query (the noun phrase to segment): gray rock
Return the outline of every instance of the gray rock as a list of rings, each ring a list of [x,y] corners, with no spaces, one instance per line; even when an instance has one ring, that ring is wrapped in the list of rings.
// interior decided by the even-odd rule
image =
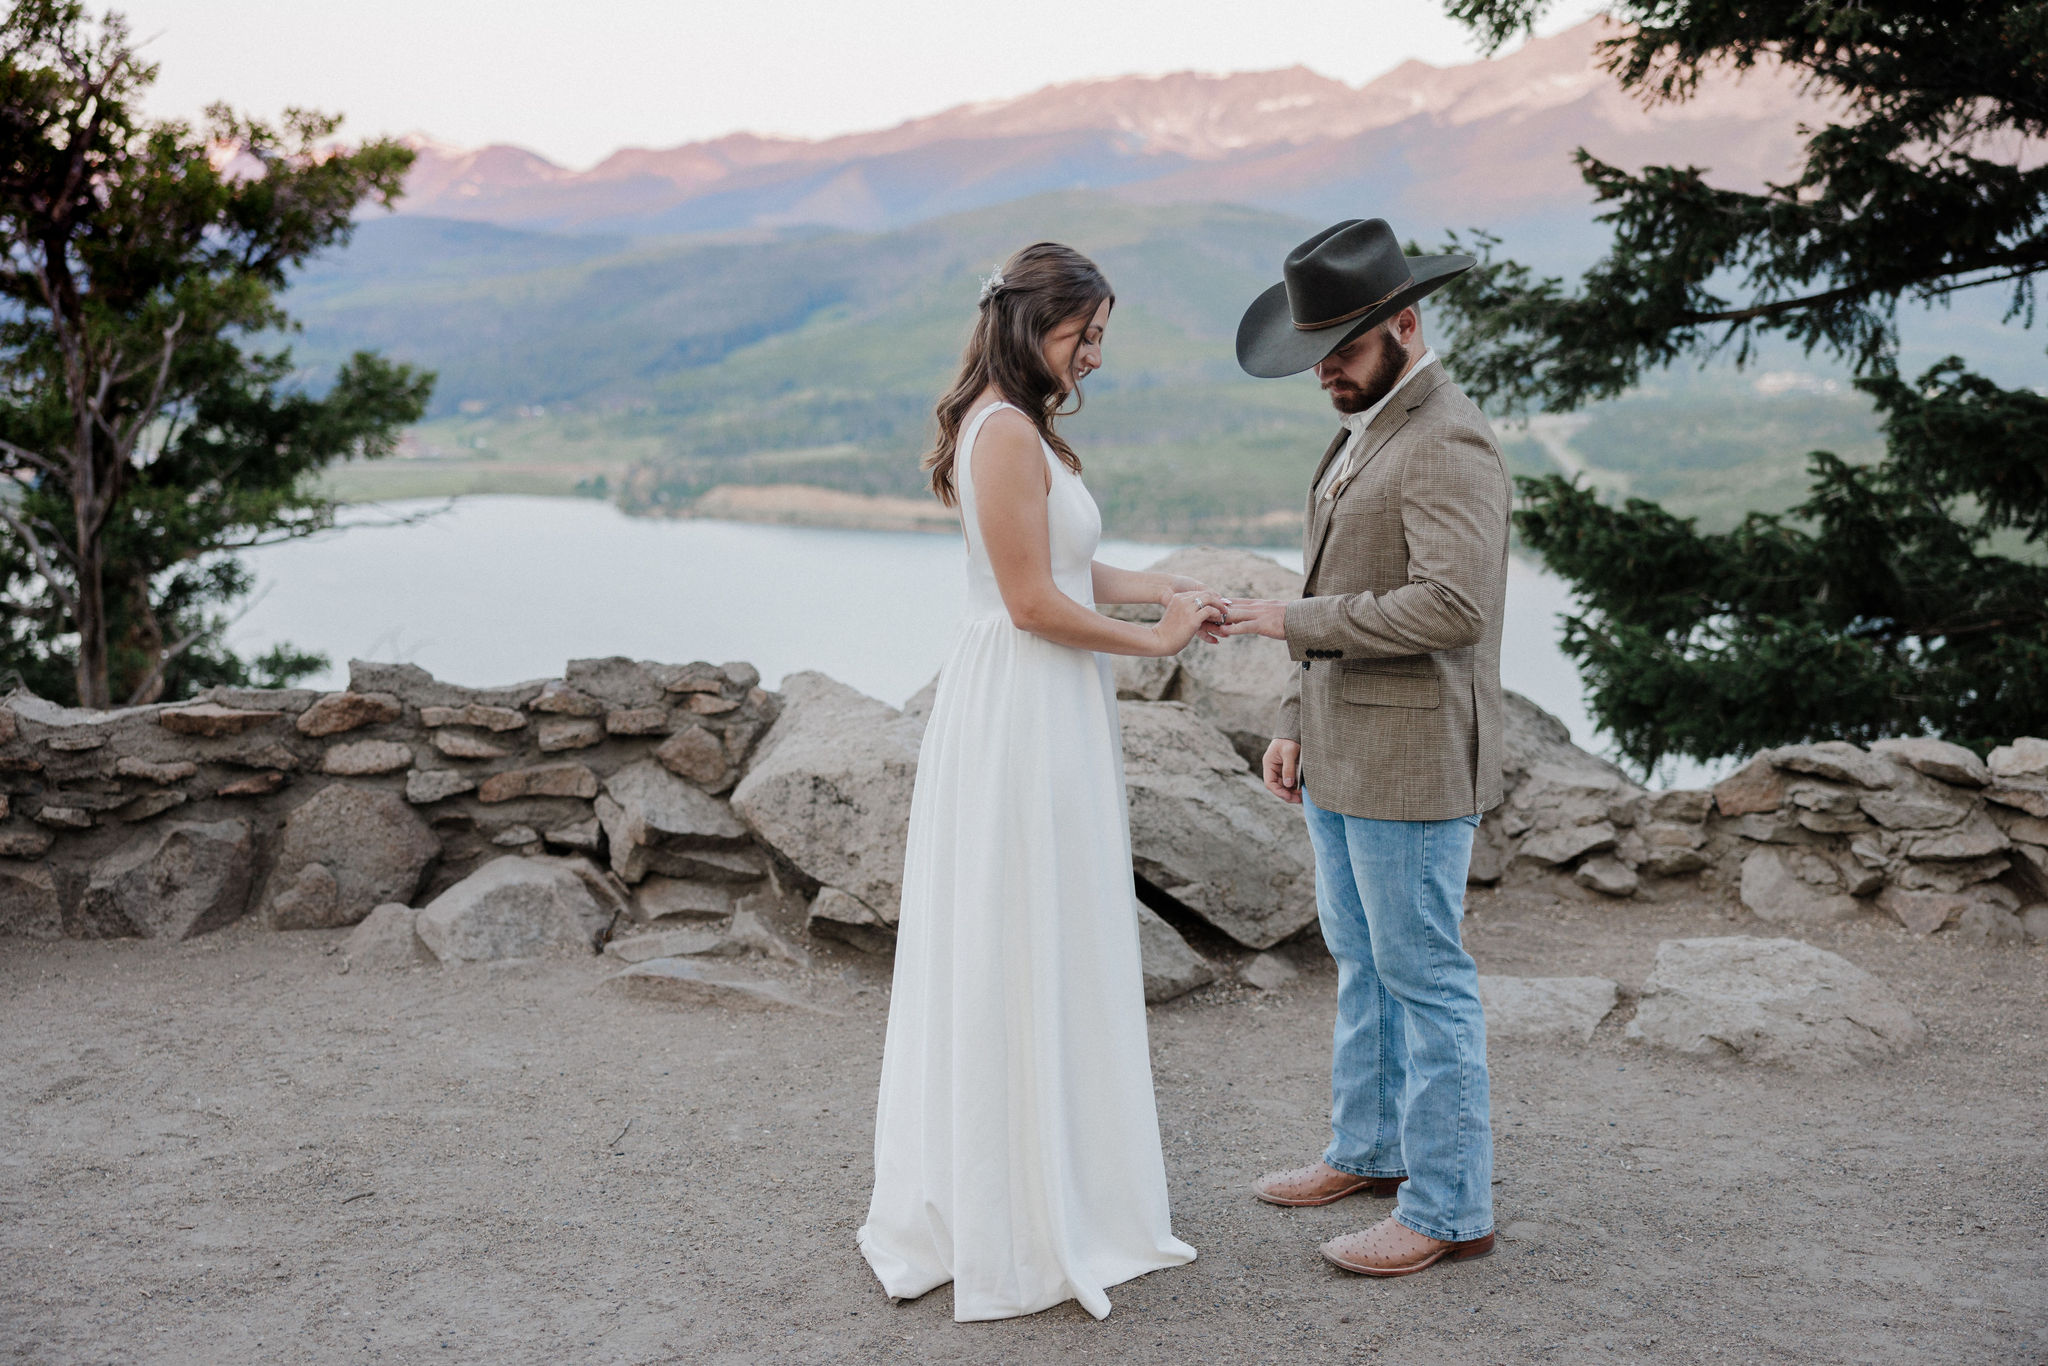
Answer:
[[[2016,945],[2026,942],[2027,936],[2022,921],[2011,911],[1986,902],[1980,902],[1962,911],[1951,934],[1960,942],[1994,945]]]
[[[165,786],[193,776],[198,772],[196,763],[186,760],[156,763],[136,756],[123,756],[116,761],[116,776],[138,778]]]
[[[1284,958],[1274,953],[1266,952],[1257,955],[1239,969],[1238,976],[1243,982],[1263,992],[1277,991],[1292,983],[1300,976],[1298,970]]]
[[[81,918],[104,926],[124,922],[136,933],[151,937],[182,940],[225,926],[243,914],[248,902],[253,848],[249,825],[240,819],[211,822],[176,822],[154,827],[102,861],[93,870],[81,902]]]
[[[599,782],[595,773],[583,764],[570,760],[521,768],[493,774],[481,782],[477,789],[477,801],[492,804],[532,797],[565,797],[587,800],[598,796]]]
[[[1987,801],[2014,808],[2037,817],[2048,818],[2048,779],[2012,778],[1995,780],[1983,793]]]
[[[473,700],[460,706],[425,706],[420,709],[420,723],[426,727],[466,726],[498,732],[520,729],[527,725],[527,717],[516,708],[490,705]]]
[[[1741,903],[1760,919],[1773,922],[1822,923],[1853,918],[1862,906],[1843,890],[1839,869],[1817,853],[1761,848],[1751,851],[1742,863],[1740,890]]]
[[[1923,779],[1916,783],[1887,793],[1871,793],[1860,797],[1859,808],[1884,828],[1898,830],[1931,830],[1954,826],[1970,815],[1973,804],[1953,789]]]
[[[76,806],[45,804],[36,811],[33,818],[39,823],[57,829],[75,830],[90,829],[94,823],[91,812]]]
[[[1651,794],[1646,803],[1648,818],[1653,821],[1696,827],[1704,823],[1715,808],[1713,791],[1701,789],[1672,789]]]
[[[813,933],[838,940],[864,952],[885,954],[894,948],[894,931],[882,922],[873,909],[841,889],[827,887],[821,889],[810,905],[807,914],[807,927]]]
[[[728,784],[732,775],[726,752],[718,737],[700,725],[693,725],[670,737],[654,750],[653,757],[672,772],[710,791],[718,791]]]
[[[441,682],[416,665],[390,664],[351,660],[349,666],[349,691],[360,693],[381,692],[393,695],[403,703],[418,708],[433,706],[462,707],[474,701],[490,705],[515,708],[523,706],[541,692],[543,681],[535,681],[495,688],[475,689]]]
[[[432,740],[434,748],[448,757],[467,760],[485,760],[506,758],[515,752],[513,747],[468,730],[441,729],[433,731]]]
[[[740,953],[739,946],[731,942],[721,930],[709,927],[689,927],[680,929],[652,931],[614,939],[604,947],[604,954],[629,964],[639,963],[658,958]]]
[[[659,667],[647,665],[622,657],[608,657],[599,659],[572,660],[567,664],[564,681],[570,688],[599,700],[614,708],[641,708],[661,705],[665,698],[665,688],[655,669]]]
[[[63,936],[63,909],[53,872],[49,867],[40,865],[0,864],[0,935],[46,940],[57,939]]]
[[[486,864],[442,893],[419,912],[417,934],[440,962],[446,964],[529,956],[553,950],[591,950],[611,918],[581,877],[562,860],[508,854]]]
[[[922,719],[928,718],[935,700],[939,680],[936,676],[903,703],[902,711],[904,715]]]
[[[588,718],[601,718],[607,708],[601,700],[579,691],[558,680],[551,680],[543,685],[539,693],[528,704],[530,710],[541,713]]]
[[[1556,1040],[1583,1043],[1590,1041],[1599,1023],[1613,1010],[1619,1000],[1617,983],[1598,977],[1534,978],[1480,975],[1478,983],[1488,1040]]]
[[[2018,897],[2002,886],[1991,882],[1962,892],[1916,891],[1887,886],[1875,898],[1877,906],[1889,914],[1911,933],[1922,936],[1931,934],[1958,919],[1973,906],[1986,903],[2009,911],[2017,907]]]
[[[123,822],[136,823],[150,819],[187,802],[187,797],[183,792],[175,790],[159,790],[139,794],[116,810],[116,817]]]
[[[292,880],[271,898],[268,917],[271,928],[279,930],[320,929],[343,923],[338,911],[340,896],[339,883],[330,869],[317,862],[303,865]]]
[[[1180,996],[1215,979],[1215,967],[1192,948],[1176,930],[1149,908],[1139,904],[1136,908],[1145,998],[1148,1004],[1157,1004]]]
[[[409,745],[393,741],[366,740],[335,745],[327,750],[322,758],[321,770],[328,774],[346,776],[364,776],[404,770],[412,765],[414,757],[412,749]]]
[[[1491,885],[1500,881],[1506,872],[1514,852],[1511,839],[1505,834],[1497,809],[1486,814],[1475,836],[1467,877],[1468,885]]]
[[[514,824],[498,831],[491,836],[490,841],[495,847],[518,848],[538,843],[541,839],[539,832],[529,825]]]
[[[2048,739],[2033,737],[2019,737],[2009,745],[1993,749],[1988,758],[1988,771],[1998,779],[2048,779]]]
[[[669,713],[665,706],[617,709],[609,711],[604,719],[604,728],[608,734],[619,736],[644,736],[667,735],[671,728]]]
[[[439,853],[439,844],[428,825],[396,791],[333,782],[293,809],[284,822],[264,904],[269,908],[277,896],[294,885],[307,865],[319,863],[332,873],[337,888],[331,916],[320,923],[296,921],[292,927],[307,928],[353,925],[378,904],[411,901],[430,862]]]
[[[594,817],[544,831],[541,838],[549,849],[562,852],[593,854],[598,850],[601,842],[601,825]]]
[[[2020,916],[2023,930],[2030,942],[2037,944],[2048,943],[2048,904],[2029,906]]]
[[[733,792],[732,807],[762,841],[815,883],[842,889],[874,910],[884,924],[893,925],[899,912],[904,845],[923,723],[818,673],[800,673],[783,680],[783,709],[763,739],[749,771]]]
[[[1912,859],[1957,861],[1978,859],[2005,852],[2011,847],[2011,840],[1983,811],[1974,811],[1967,820],[1957,826],[1915,837],[1907,841],[1903,849],[1904,856]]]
[[[719,1006],[741,1003],[797,1008],[831,1015],[779,982],[754,978],[690,957],[655,958],[625,968],[605,980],[626,988],[653,988],[683,1000]]]
[[[476,789],[479,780],[475,775],[447,769],[433,770],[414,770],[408,773],[405,791],[405,799],[412,804],[427,804]]]
[[[1982,788],[1990,782],[1990,773],[1986,764],[1971,751],[1959,745],[1937,739],[1916,737],[1878,740],[1870,745],[1871,752],[1904,764],[1922,774],[1945,783],[1972,788]]]
[[[640,922],[653,922],[669,917],[724,918],[733,912],[738,896],[738,890],[730,884],[650,874],[632,888],[633,917]]]
[[[1270,948],[1316,920],[1313,861],[1300,808],[1274,800],[1221,732],[1180,703],[1126,703],[1122,708],[1123,753],[1136,875],[1239,943],[1254,949]]]
[[[343,952],[352,968],[391,969],[434,964],[437,960],[415,931],[419,910],[397,903],[387,903],[376,907],[351,932],[343,944]]]
[[[1574,873],[1574,880],[1580,885],[1610,897],[1623,898],[1634,896],[1640,885],[1637,874],[1627,866],[1613,858],[1597,857],[1586,860]]]
[[[729,806],[648,759],[624,767],[605,782],[605,794],[595,801],[596,814],[608,837],[612,870],[628,883],[638,882],[651,872],[684,877],[688,872],[671,856],[699,849],[729,848],[744,843],[748,833]]]
[[[560,716],[543,719],[536,729],[536,745],[542,752],[552,753],[592,747],[603,742],[606,736],[605,726],[599,718],[575,716]]]
[[[1766,757],[1780,769],[1809,774],[1825,779],[1871,789],[1889,789],[1898,782],[1897,770],[1889,763],[1848,742],[1827,741],[1817,743],[1785,746],[1768,752]]]
[[[804,967],[810,964],[809,955],[785,939],[753,912],[744,909],[735,912],[725,932],[725,938],[736,947]]]
[[[1723,817],[1730,819],[1778,811],[1785,799],[1785,783],[1767,752],[1755,757],[1736,772],[1715,785],[1713,795],[1716,808]]]
[[[385,724],[399,720],[403,713],[403,704],[391,693],[361,693],[345,691],[323,695],[296,718],[295,727],[301,734],[316,738],[344,732],[373,724]]]
[[[2048,847],[2048,819],[2032,816],[2007,807],[1992,807],[1987,809],[1987,813],[2014,842]]]
[[[1921,1041],[1925,1032],[1909,1010],[1877,979],[1839,956],[1795,940],[1734,937],[1666,941],[1661,946],[1626,1035],[1630,1040],[1695,1056],[1780,1064],[1801,1070],[1834,1071],[1901,1053]]]
[[[1504,693],[1503,732],[1503,775],[1507,787],[1512,791],[1541,766],[1574,778],[1579,786],[1616,794],[1636,788],[1625,772],[1616,765],[1575,746],[1564,723],[1522,695],[1509,691]],[[1597,819],[1606,819],[1604,810]]]
[[[1603,820],[1595,824],[1567,826],[1538,830],[1525,837],[1518,849],[1518,856],[1540,864],[1553,866],[1564,865],[1584,855],[1615,848],[1618,834],[1612,825]]]
[[[2011,866],[2011,860],[2001,854],[1978,859],[1950,862],[1906,863],[1893,870],[1893,881],[1899,888],[1910,891],[1960,892],[1978,884],[1991,881],[2006,872]]]

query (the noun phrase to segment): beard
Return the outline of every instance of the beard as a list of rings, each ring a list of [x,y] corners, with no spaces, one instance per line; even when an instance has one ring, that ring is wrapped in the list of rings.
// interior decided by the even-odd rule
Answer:
[[[1382,345],[1363,379],[1355,383],[1346,376],[1336,377],[1323,386],[1334,408],[1341,414],[1352,414],[1366,411],[1385,397],[1398,381],[1407,363],[1408,357],[1401,347],[1384,338]]]

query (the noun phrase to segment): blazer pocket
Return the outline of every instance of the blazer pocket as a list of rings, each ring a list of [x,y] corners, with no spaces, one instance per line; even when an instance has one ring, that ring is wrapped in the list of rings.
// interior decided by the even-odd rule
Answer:
[[[1440,705],[1439,681],[1433,660],[1427,656],[1419,656],[1410,661],[1377,661],[1344,669],[1339,692],[1344,701],[1355,704],[1433,709]]]

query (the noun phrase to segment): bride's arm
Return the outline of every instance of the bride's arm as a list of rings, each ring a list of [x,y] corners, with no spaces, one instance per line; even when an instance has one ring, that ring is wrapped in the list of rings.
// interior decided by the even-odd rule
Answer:
[[[1052,579],[1049,543],[1047,470],[1036,429],[1018,413],[998,412],[985,422],[969,459],[979,530],[1007,611],[1014,626],[1053,642],[1074,648],[1124,655],[1157,657],[1176,653],[1185,646],[1197,624],[1221,615],[1218,609],[1200,604],[1192,596],[1170,599],[1166,618],[1156,625],[1123,622],[1101,615],[1062,593]]]
[[[1145,603],[1162,605],[1176,592],[1201,592],[1207,587],[1198,580],[1185,576],[1122,569],[1095,561],[1092,566],[1093,594],[1098,604],[1132,604]]]

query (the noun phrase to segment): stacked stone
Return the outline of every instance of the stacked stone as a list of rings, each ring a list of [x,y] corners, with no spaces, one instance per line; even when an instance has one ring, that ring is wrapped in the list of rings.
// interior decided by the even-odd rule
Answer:
[[[188,703],[96,712],[66,709],[17,692],[0,709],[0,932],[34,935],[191,937],[258,910],[275,929],[354,925],[375,907],[436,895],[492,859],[506,855],[606,857],[637,914],[728,914],[741,890],[767,880],[770,865],[724,800],[778,707],[750,665],[661,664],[604,658],[571,662],[563,678],[481,690],[447,684],[410,665],[353,663],[347,691],[215,689]]]
[[[1966,937],[2016,942],[2025,937],[2048,938],[2048,906],[2030,907],[2048,900],[2048,742],[2026,737],[1993,751],[1987,763],[1965,748],[1935,739],[1879,740],[1866,749],[1844,742],[1789,746],[1765,752],[1715,788],[1715,803],[1728,836],[1742,844],[1740,879],[1743,903],[1763,919],[1801,921],[1843,920],[1873,906],[1922,936],[1953,925]]]

